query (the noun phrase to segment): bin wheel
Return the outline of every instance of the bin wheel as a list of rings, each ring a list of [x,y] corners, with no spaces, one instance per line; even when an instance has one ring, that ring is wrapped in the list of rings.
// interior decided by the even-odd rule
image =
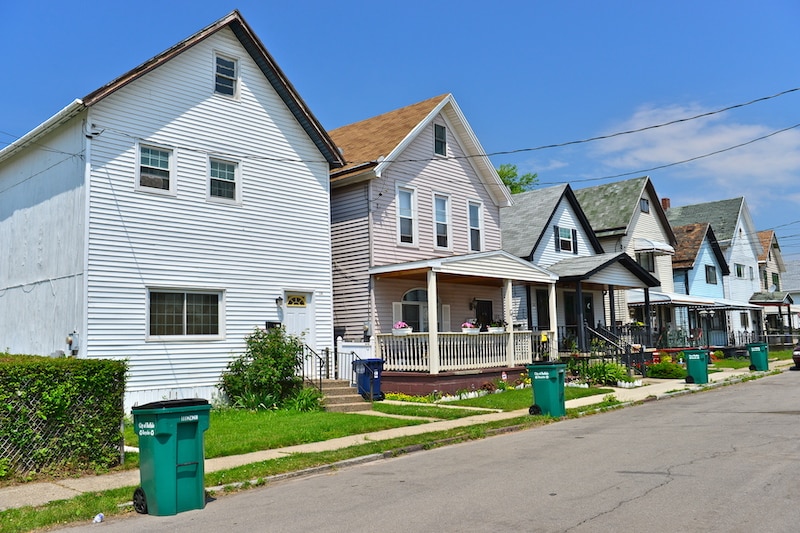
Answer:
[[[753,364],[752,363],[749,367],[749,370],[754,371],[756,370],[756,366]]]
[[[541,407],[535,404],[529,408],[529,414],[532,415],[539,415],[543,412],[542,411]]]
[[[147,514],[148,511],[147,508],[146,496],[144,490],[140,487],[134,490],[133,501],[133,506],[136,512],[142,514]]]
[[[690,375],[685,377],[685,381],[688,385],[689,384],[695,383],[694,377]]]

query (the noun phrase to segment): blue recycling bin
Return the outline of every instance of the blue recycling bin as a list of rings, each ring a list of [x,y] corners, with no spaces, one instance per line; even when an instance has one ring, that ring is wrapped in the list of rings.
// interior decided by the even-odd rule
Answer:
[[[381,359],[357,359],[353,361],[353,371],[355,375],[358,392],[366,401],[378,401],[383,400],[385,396],[381,389],[381,379],[384,361]]]

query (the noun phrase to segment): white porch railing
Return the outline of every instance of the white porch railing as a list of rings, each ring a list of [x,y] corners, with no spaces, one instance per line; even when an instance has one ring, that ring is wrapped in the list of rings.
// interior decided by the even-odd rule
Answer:
[[[439,357],[439,371],[456,371],[509,366],[509,356],[507,349],[510,333],[480,333],[476,334],[454,333],[438,333]],[[425,333],[414,333],[403,336],[396,336],[389,334],[376,334],[376,356],[384,360],[384,370],[426,372],[430,371],[429,346],[429,335]],[[513,336],[513,364],[522,366],[535,359],[545,358],[549,355],[547,342],[541,343],[541,333],[528,331],[514,331]]]

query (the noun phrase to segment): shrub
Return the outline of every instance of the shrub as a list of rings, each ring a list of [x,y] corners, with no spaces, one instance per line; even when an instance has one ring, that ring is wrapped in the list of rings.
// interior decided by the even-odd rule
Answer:
[[[594,384],[616,386],[619,381],[623,381],[627,379],[627,371],[625,367],[616,363],[600,361],[589,365],[583,371],[583,378],[590,381]]]
[[[323,395],[319,390],[313,387],[304,387],[297,391],[295,395],[286,401],[284,407],[291,410],[301,412],[309,412],[322,410],[322,401]]]
[[[279,407],[290,398],[294,397],[302,387],[302,378],[296,374],[302,365],[303,343],[299,337],[288,334],[282,327],[267,330],[257,329],[246,338],[246,352],[229,363],[221,378],[218,388],[225,394],[234,406],[251,409],[263,409]]]
[[[647,373],[648,377],[663,379],[681,379],[686,377],[686,372],[684,368],[678,364],[667,361],[664,361],[650,365],[647,369]]]

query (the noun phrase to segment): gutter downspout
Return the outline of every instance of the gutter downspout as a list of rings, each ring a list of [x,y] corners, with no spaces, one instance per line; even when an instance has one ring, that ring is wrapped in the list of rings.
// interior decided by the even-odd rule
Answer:
[[[84,210],[83,265],[82,308],[82,322],[81,327],[82,337],[78,357],[88,358],[88,297],[89,247],[90,203],[91,191],[92,157],[92,145],[93,135],[91,132],[91,112],[87,110],[86,117],[82,125],[84,141]]]

